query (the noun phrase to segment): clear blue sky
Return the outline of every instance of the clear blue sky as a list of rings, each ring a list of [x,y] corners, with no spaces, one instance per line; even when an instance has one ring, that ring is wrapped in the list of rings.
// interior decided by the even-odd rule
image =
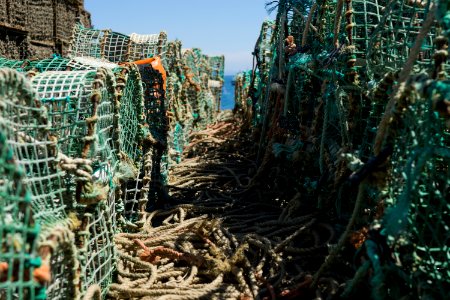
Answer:
[[[156,33],[163,30],[167,32],[169,40],[180,39],[183,44],[183,48],[197,47],[202,49],[205,54],[212,55],[224,54],[226,58],[226,74],[230,75],[243,70],[250,69],[252,65],[252,58],[251,53],[254,47],[262,22],[270,17],[265,9],[265,0],[157,0],[85,0],[85,7],[92,15],[93,26],[98,29],[107,29],[126,34],[135,33],[146,34]]]

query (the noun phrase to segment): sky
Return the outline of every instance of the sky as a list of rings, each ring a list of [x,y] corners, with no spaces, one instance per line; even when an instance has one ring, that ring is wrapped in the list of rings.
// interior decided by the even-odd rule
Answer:
[[[275,17],[269,16],[265,8],[265,0],[158,0],[85,0],[85,7],[91,14],[93,27],[97,29],[108,29],[125,34],[137,33],[142,34],[151,34],[166,30],[169,40],[180,39],[184,48],[200,48],[206,55],[225,55],[225,74],[230,75],[252,68],[252,52],[263,21]]]

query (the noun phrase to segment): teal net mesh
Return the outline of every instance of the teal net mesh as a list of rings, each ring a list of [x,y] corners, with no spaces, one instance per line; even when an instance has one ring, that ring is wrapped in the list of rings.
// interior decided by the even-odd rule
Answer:
[[[126,35],[110,31],[107,32],[104,38],[104,41],[102,58],[112,62],[122,62],[127,60],[128,52],[129,51],[130,37],[126,36]]]
[[[449,127],[448,39],[450,27],[448,1],[354,1],[327,2],[274,1],[278,11],[275,23],[264,23],[254,51],[256,69],[238,74],[235,79],[236,110],[247,123],[251,118],[258,150],[259,174],[267,175],[270,170],[284,170],[296,178],[292,182],[303,203],[315,203],[320,211],[338,219],[351,217],[336,247],[314,276],[315,280],[331,274],[342,274],[344,266],[339,263],[352,246],[358,248],[353,262],[351,255],[349,261],[357,270],[353,279],[346,283],[346,291],[341,295],[359,298],[358,293],[369,293],[373,299],[399,299],[406,296],[425,299],[444,299],[449,289],[448,245]],[[361,243],[352,245],[354,236],[368,231]],[[267,50],[268,56],[262,56],[264,46]],[[350,267],[349,274],[356,271]]]
[[[395,142],[394,153],[392,159],[392,172],[386,189],[382,191],[382,198],[388,207],[383,222],[397,257],[400,261],[404,271],[410,274],[411,285],[421,285],[421,297],[445,298],[450,286],[450,267],[449,263],[450,251],[450,233],[448,232],[450,211],[448,203],[449,196],[450,176],[450,132],[443,121],[432,109],[431,99],[419,98],[420,100],[407,106],[402,119],[402,129]],[[449,86],[447,82],[447,96]]]
[[[118,83],[123,85],[120,95],[120,99],[119,124],[120,128],[119,135],[121,155],[125,154],[127,156],[127,160],[131,160],[134,164],[138,164],[142,159],[143,151],[142,147],[144,124],[144,113],[143,109],[144,105],[143,96],[143,90],[139,71],[136,65],[131,64],[117,72]]]
[[[42,226],[38,245],[39,253],[47,253],[39,258],[43,264],[49,266],[52,279],[47,285],[47,297],[51,299],[59,299],[55,296],[55,288],[58,294],[63,293],[75,294],[75,277],[76,255],[73,234],[68,228],[71,223],[66,213],[69,206],[71,197],[66,189],[65,180],[69,175],[59,168],[58,164],[62,156],[58,153],[54,139],[50,133],[45,109],[40,102],[36,100],[35,95],[30,83],[22,76],[10,70],[5,69],[0,71],[2,75],[2,105],[0,123],[1,129],[11,146],[11,151],[17,156],[16,160],[23,170],[24,180],[30,191],[30,204],[33,210],[33,222],[39,222]],[[45,289],[40,289],[39,294],[23,296],[20,291],[14,291],[14,297],[28,299],[45,297]],[[27,270],[15,265],[14,270],[18,270],[22,273]],[[38,250],[27,246],[29,252]],[[21,217],[12,217],[17,222]],[[39,267],[35,260],[34,267]],[[3,81],[6,77],[9,82]],[[63,238],[61,233],[65,233]]]
[[[19,190],[12,203],[7,196],[0,207],[1,216],[22,211],[9,204],[24,203],[25,210],[33,209],[23,221],[28,230],[10,231],[9,225],[0,220],[1,246],[11,248],[11,235],[21,262],[12,268],[4,269],[12,252],[0,252],[0,298],[13,299],[45,299],[67,299],[68,295],[77,299],[87,294],[89,288],[98,285],[104,298],[115,275],[117,265],[113,237],[118,231],[135,231],[139,229],[142,214],[163,204],[168,196],[166,189],[170,166],[181,161],[184,146],[188,143],[194,117],[190,104],[185,97],[188,86],[199,99],[195,101],[199,129],[212,123],[218,106],[223,81],[224,57],[207,57],[198,49],[192,50],[190,59],[183,61],[180,41],[167,44],[167,35],[163,32],[152,35],[133,34],[128,36],[108,30],[97,30],[75,25],[68,58],[56,56],[41,60],[12,60],[0,58],[1,103],[0,108],[0,149],[9,147],[21,176],[2,180],[0,186],[13,196],[9,188],[13,178],[16,186],[22,181],[30,191],[29,195]],[[165,90],[162,75],[149,64],[138,66],[132,63],[116,64],[157,56],[163,57],[162,63],[169,73]],[[35,269],[44,274],[51,274],[51,279],[30,278]],[[19,250],[15,236],[27,239],[26,247]],[[0,173],[10,176],[13,167],[8,167]],[[187,81],[187,69],[195,71]],[[16,72],[5,68],[11,68],[25,74],[28,79]],[[11,156],[2,150],[9,164]],[[20,216],[11,216],[15,220],[22,220]]]
[[[73,196],[73,206],[77,210],[81,225],[76,234],[77,253],[81,268],[80,279],[82,283],[81,292],[85,292],[90,283],[95,282],[106,288],[111,281],[114,268],[114,257],[112,240],[114,234],[117,230],[114,175],[118,160],[114,144],[115,82],[113,73],[104,68],[97,71],[81,71],[47,72],[36,75],[32,80],[33,85],[40,99],[47,109],[52,134],[58,139],[59,149],[69,157],[75,159],[79,158],[91,160],[89,166],[82,160],[77,168],[85,172],[75,171],[77,177],[67,182],[67,187]]]
[[[37,237],[39,233],[39,228],[33,218],[33,214],[31,208],[31,194],[23,180],[25,171],[14,162],[14,154],[11,148],[9,148],[4,134],[0,132],[0,149],[1,157],[0,172],[1,176],[0,193],[0,245],[1,249],[0,256],[0,297],[3,299],[16,299],[16,297],[23,299],[36,297],[38,285],[34,280],[32,275],[35,268],[39,267],[40,263],[35,251]]]
[[[164,32],[160,32],[162,33],[156,34],[145,35],[133,33],[130,35],[129,54],[128,60],[133,61],[153,57],[157,55],[164,59],[167,51],[167,34]]]
[[[23,76],[6,69],[1,71],[17,80],[16,88],[12,89],[5,85],[2,89],[3,95],[0,125],[12,148],[18,164],[24,168],[29,188],[33,196],[32,204],[35,218],[45,224],[55,223],[65,218],[65,208],[68,203],[64,200],[65,189],[63,179],[64,173],[56,167],[58,163],[56,146],[50,137],[49,126],[44,109],[40,103],[35,100],[32,88]]]
[[[210,66],[211,71],[210,72],[210,79],[208,85],[210,89],[214,96],[216,104],[215,110],[220,111],[221,100],[222,92],[224,82],[224,78],[225,56],[213,56],[208,58]]]
[[[382,76],[388,71],[396,71],[402,68],[409,54],[421,27],[423,26],[431,1],[416,2],[402,1],[392,1],[384,4],[382,15],[379,22],[373,31],[369,44],[366,45],[369,71],[375,75]],[[429,31],[421,46],[419,54],[414,63],[418,71],[422,68],[430,67],[434,49],[433,42],[436,32],[434,27]]]
[[[182,94],[182,98],[186,99],[189,104],[191,111],[193,120],[192,121],[192,127],[199,129],[205,128],[211,120],[206,118],[207,114],[206,111],[216,112],[217,104],[216,100],[212,94],[209,85],[209,79],[211,75],[211,67],[208,60],[208,57],[202,54],[201,49],[186,49],[183,54],[184,74],[184,80]]]
[[[3,67],[15,69],[16,71],[23,72],[33,71],[38,72],[53,71],[63,71],[67,69],[69,63],[69,59],[60,57],[56,56],[48,59],[38,60],[12,60],[4,58],[0,58],[0,67]]]
[[[158,34],[143,35],[134,33],[129,36],[109,30],[101,30],[86,28],[79,24],[77,24],[74,29],[69,54],[70,57],[87,57],[101,59],[116,63],[121,62],[134,61],[152,57],[157,55],[164,59],[167,49],[167,35],[164,31]]]
[[[32,204],[32,195],[25,181],[26,172],[23,166],[16,163],[15,158],[15,151],[9,145],[7,136],[3,130],[7,121],[3,116],[6,102],[19,104],[20,99],[14,92],[22,90],[24,94],[24,102],[32,99],[29,87],[25,85],[24,78],[9,70],[0,70],[0,97],[2,105],[2,113],[0,135],[0,179],[0,270],[0,299],[33,298],[40,292],[36,289],[40,286],[34,280],[33,275],[34,269],[40,266],[40,261],[36,254],[36,244],[40,229],[33,215]]]
[[[166,100],[165,91],[163,87],[163,81],[162,74],[155,70],[151,64],[139,65],[139,70],[141,75],[142,81],[145,82],[144,95],[144,106],[146,119],[151,137],[154,141],[153,142],[150,185],[146,210],[151,211],[154,207],[163,204],[166,196],[164,186],[167,179],[167,175],[164,171],[166,164],[169,123],[167,115],[168,104]]]
[[[76,24],[73,31],[73,34],[69,51],[69,57],[85,57],[102,58],[103,45],[103,41],[105,36],[105,31],[92,29],[83,27],[81,24]]]

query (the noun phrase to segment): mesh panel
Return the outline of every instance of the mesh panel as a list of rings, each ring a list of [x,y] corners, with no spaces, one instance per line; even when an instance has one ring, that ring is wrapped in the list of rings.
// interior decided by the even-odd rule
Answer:
[[[100,284],[106,293],[106,286],[111,282],[114,259],[112,237],[116,230],[115,187],[112,181],[118,160],[113,141],[115,105],[115,82],[112,72],[105,69],[100,69],[96,71],[79,71],[47,72],[36,75],[33,79],[33,84],[48,111],[49,120],[52,124],[51,131],[58,139],[59,148],[71,158],[88,158],[92,160],[90,166],[92,174],[92,181],[81,178],[67,182],[69,190],[75,195],[78,202],[77,206],[82,224],[77,236],[79,251],[78,255],[81,266],[82,294],[92,282]],[[89,167],[81,166],[82,170],[89,172]],[[83,202],[86,206],[78,204]]]
[[[68,65],[69,59],[58,57],[48,59],[40,60],[12,60],[4,58],[0,58],[0,68],[3,67],[11,68],[21,72],[27,72],[25,71],[35,70],[39,72],[52,71],[61,71],[66,70]]]
[[[104,68],[114,70],[119,68],[119,65],[110,62],[102,59],[91,58],[89,57],[75,57],[71,59],[70,60],[67,65],[73,70],[96,70],[99,68]]]
[[[368,47],[368,65],[370,71],[379,76],[383,76],[386,71],[395,71],[401,68],[407,59],[418,33],[424,22],[430,1],[425,1],[423,3],[396,0],[388,3],[384,10],[384,14],[374,32]],[[414,63],[418,68],[422,67],[430,66],[430,62],[433,52],[433,41],[435,34],[434,28],[430,32],[422,45],[422,48],[418,58]]]
[[[103,44],[103,40],[105,35],[104,31],[85,28],[80,24],[76,24],[74,28],[72,39],[69,51],[69,57],[85,57],[102,58]]]
[[[86,225],[79,234],[80,238],[80,248],[79,252],[81,265],[81,273],[82,293],[86,292],[89,286],[95,283],[100,285],[102,292],[102,296],[106,295],[109,286],[112,282],[112,275],[115,269],[115,253],[113,239],[115,231],[116,218],[114,209],[115,205],[114,190],[109,195],[107,202],[102,202],[90,211],[86,212],[83,217],[83,223]]]
[[[152,57],[158,55],[163,59],[167,50],[167,35],[163,31],[159,34],[145,35],[133,34],[129,36],[107,30],[97,30],[86,28],[77,23],[73,32],[71,45],[69,53],[70,57],[88,57],[105,59],[111,62],[117,62],[134,61]]]
[[[450,234],[448,230],[450,223],[450,209],[448,204],[450,180],[450,132],[441,118],[431,110],[432,104],[430,99],[421,99],[407,106],[401,122],[402,131],[398,134],[392,159],[392,174],[389,178],[387,188],[383,193],[383,199],[388,207],[383,220],[396,256],[400,261],[404,270],[408,272],[414,285],[421,285],[420,296],[445,299],[450,283],[450,267],[449,263],[450,251]]]
[[[6,136],[0,131],[0,172],[1,176],[0,191],[0,246],[2,250],[0,253],[0,298],[9,300],[18,298],[21,299],[34,298],[36,294],[38,285],[34,282],[32,275],[35,267],[38,267],[35,252],[35,246],[36,238],[39,233],[39,228],[34,222],[31,209],[31,194],[23,180],[25,173],[14,161],[14,153],[7,143]]]
[[[75,236],[71,229],[66,226],[55,225],[45,236],[41,236],[41,240],[39,244],[39,252],[43,259],[48,261],[52,277],[50,283],[48,283],[46,293],[47,299],[53,299],[57,300],[62,299],[67,299],[68,294],[76,298],[79,296],[79,290],[78,286],[79,280],[79,263],[77,257],[78,252],[75,245]]]
[[[129,60],[133,61],[153,57],[158,55],[164,58],[167,50],[167,35],[163,32],[159,33],[161,34],[142,35],[134,33],[130,34],[129,56]]]
[[[114,152],[112,149],[112,123],[114,111],[114,86],[112,86],[112,74],[107,72],[100,74],[94,71],[62,71],[60,72],[47,72],[36,75],[32,81],[40,99],[44,103],[48,110],[52,133],[58,138],[58,143],[62,152],[71,157],[79,157],[82,153],[88,132],[88,128],[91,116],[96,113],[96,127],[98,136],[92,148],[90,157],[94,157],[99,165],[98,168],[107,167],[104,165],[110,163],[115,164]],[[98,89],[102,100],[97,104],[93,103],[94,89]]]
[[[25,169],[28,183],[33,199],[32,204],[35,218],[46,224],[50,224],[62,220],[65,216],[64,208],[68,204],[63,202],[65,189],[62,180],[64,174],[56,167],[58,163],[55,144],[48,133],[48,126],[44,110],[40,107],[38,102],[34,102],[31,86],[25,83],[23,77],[12,73],[23,86],[19,85],[20,93],[6,85],[1,89],[4,99],[1,113],[0,125],[4,133],[5,133],[17,159],[17,163]],[[3,70],[3,74],[12,74],[7,70]]]
[[[67,69],[69,60],[70,59],[58,57],[53,57],[55,58],[40,60],[34,61],[30,61],[29,68],[29,70],[27,66],[27,71],[32,69],[36,69],[38,72],[55,71],[63,71]]]
[[[119,131],[120,147],[121,151],[128,156],[129,159],[136,164],[142,160],[142,133],[144,122],[144,118],[143,109],[144,105],[143,100],[143,92],[139,70],[134,64],[129,64],[127,69],[124,69],[117,73],[123,73],[125,72],[127,77],[123,79],[125,85],[121,93],[120,104],[120,133]]]
[[[0,58],[0,67],[2,67],[14,69],[18,71],[22,71],[29,66],[29,61],[27,60],[13,60],[5,58]]]
[[[102,58],[103,58],[112,62],[122,62],[128,60],[128,49],[130,42],[130,37],[119,33],[109,31],[106,35],[105,38],[103,53]]]

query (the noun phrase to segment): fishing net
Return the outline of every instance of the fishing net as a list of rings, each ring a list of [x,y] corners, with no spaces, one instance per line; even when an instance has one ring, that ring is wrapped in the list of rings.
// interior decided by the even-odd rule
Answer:
[[[170,70],[167,80],[166,96],[169,107],[168,110],[169,123],[168,144],[168,162],[169,166],[180,162],[184,147],[188,141],[187,136],[192,126],[193,117],[192,110],[189,102],[184,98],[183,85],[185,81],[185,75],[183,65],[181,45],[180,41],[168,42],[168,48],[165,60],[168,70]]]
[[[170,164],[179,162],[183,153],[183,149],[187,142],[187,135],[189,131],[190,125],[192,118],[192,114],[190,111],[190,106],[181,98],[182,92],[182,84],[177,74],[171,73],[167,80],[167,88],[166,90],[167,100],[169,104],[169,127],[170,129],[168,134],[169,152],[169,156]]]
[[[212,92],[214,96],[217,106],[215,111],[220,111],[220,107],[222,90],[224,81],[224,76],[225,56],[213,56],[208,58],[211,70],[210,74],[210,80],[208,85]]]
[[[134,34],[128,36],[108,30],[94,30],[77,24],[72,33],[69,59],[57,56],[42,60],[13,60],[0,58],[0,68],[11,68],[28,75],[31,85],[19,73],[4,69],[5,78],[14,79],[6,83],[12,90],[2,89],[7,95],[0,120],[1,129],[16,158],[17,164],[25,170],[25,181],[30,190],[33,216],[29,226],[33,226],[34,219],[42,225],[41,231],[26,249],[32,257],[37,257],[35,265],[23,266],[26,271],[22,281],[17,279],[11,290],[7,290],[8,299],[35,298],[64,299],[69,295],[78,298],[85,295],[100,294],[105,297],[116,273],[116,252],[112,236],[119,231],[137,231],[143,226],[142,219],[146,211],[165,203],[168,196],[166,189],[170,165],[181,161],[183,149],[188,142],[193,118],[190,106],[183,97],[183,85],[185,81],[180,41],[167,46],[167,34],[143,35]],[[199,125],[203,127],[213,122],[223,78],[223,57],[210,58],[194,48],[190,67],[195,69],[195,93],[201,98],[197,101]],[[162,74],[149,63],[141,63],[138,67],[135,63],[115,64],[156,56],[163,57],[162,64],[171,72],[166,82]],[[58,16],[54,24],[62,45],[66,42],[60,27],[64,19]],[[24,92],[14,84],[15,76],[26,85]],[[66,12],[69,21],[78,11],[69,7]],[[34,280],[29,280],[31,272],[37,271]],[[56,1],[55,5],[60,8],[62,1]]]
[[[185,79],[183,83],[182,98],[187,100],[192,110],[193,121],[192,124],[193,128],[204,128],[208,121],[201,118],[205,116],[203,112],[205,108],[201,106],[206,102],[210,100],[203,98],[211,96],[208,85],[209,73],[209,64],[207,64],[206,57],[202,54],[200,49],[188,49],[183,52],[184,74]]]
[[[97,30],[83,27],[81,24],[76,24],[74,27],[70,46],[68,55],[71,57],[84,57],[103,58],[102,55],[104,39],[106,32],[101,30]]]
[[[130,37],[126,36],[126,35],[110,31],[107,31],[104,38],[103,45],[102,54],[102,58],[115,63],[127,61],[130,41]]]
[[[115,63],[119,62],[134,61],[148,58],[156,56],[164,57],[167,50],[167,35],[164,31],[159,34],[145,35],[133,34],[129,36],[109,30],[98,30],[83,27],[81,24],[77,24],[74,29],[69,53],[69,57],[88,57],[108,60]]]
[[[39,289],[39,284],[35,282],[32,275],[35,269],[40,266],[40,261],[36,254],[36,241],[39,234],[39,226],[34,222],[31,206],[31,194],[23,181],[24,173],[23,169],[14,162],[14,155],[12,150],[8,146],[5,135],[1,132],[0,137],[1,161],[1,174],[2,182],[0,186],[1,193],[0,228],[0,244],[1,248],[0,257],[0,297],[3,299],[15,299],[15,297],[26,298],[35,298],[36,294],[40,294]]]
[[[166,62],[167,69],[171,71],[171,73],[175,73],[180,79],[181,80],[182,79],[183,71],[182,50],[182,45],[181,41],[177,40],[173,41],[169,41],[167,44],[167,49],[166,54],[164,59]]]
[[[274,26],[274,22],[269,20],[263,21],[260,31],[260,35],[258,38],[254,51],[257,62],[258,68],[263,75],[267,77],[270,67],[272,49],[271,42]]]
[[[69,157],[74,159],[74,163],[76,178],[66,182],[67,188],[71,192],[73,204],[78,212],[78,217],[81,223],[76,231],[76,240],[80,265],[81,292],[84,292],[93,281],[105,289],[111,281],[114,268],[114,249],[112,241],[112,237],[116,230],[116,213],[114,173],[118,162],[117,154],[113,144],[115,104],[115,82],[112,72],[105,69],[100,69],[96,71],[73,71],[47,72],[38,74],[31,79],[41,101],[47,109],[49,121],[51,125],[50,131],[57,139],[59,149]]]
[[[303,3],[296,1],[280,1],[269,45],[270,53],[268,67],[261,63],[260,36],[254,53],[259,74],[255,70],[242,73],[236,77],[236,109],[247,121],[250,117],[243,108],[247,100],[252,100],[248,107],[262,120],[254,123],[253,131],[257,138],[260,166],[253,181],[258,182],[275,173],[291,172],[299,184],[295,186],[301,195],[300,206],[313,201],[330,216],[349,216],[348,222],[335,247],[314,276],[312,286],[317,288],[321,277],[345,273],[339,262],[352,245],[358,249],[352,258],[357,270],[344,295],[358,298],[365,291],[375,299],[400,298],[408,294],[426,298],[441,299],[448,289],[448,204],[448,95],[448,35],[447,6],[437,1],[355,1]],[[281,198],[282,188],[277,188],[277,197]]]
[[[0,67],[5,68],[9,68],[14,69],[18,71],[23,71],[26,66],[29,65],[29,62],[25,60],[16,60],[4,58],[0,58]]]
[[[3,80],[2,85],[3,101],[1,123],[2,130],[7,138],[14,152],[17,163],[25,169],[26,179],[33,197],[33,204],[34,218],[45,224],[55,223],[65,218],[65,208],[68,204],[64,199],[65,189],[63,179],[64,173],[56,168],[58,163],[56,148],[49,131],[45,110],[40,103],[35,101],[32,88],[24,77],[7,69],[2,69]],[[12,88],[15,83],[16,89]]]
[[[167,35],[164,31],[158,34],[144,35],[133,33],[130,35],[129,54],[128,60],[133,61],[152,57],[159,56],[164,60],[167,49]]]
[[[396,71],[402,68],[408,57],[421,28],[424,24],[430,5],[433,1],[424,1],[420,2],[408,1],[391,1],[385,4],[384,13],[376,27],[373,31],[367,50],[367,56],[368,70],[379,78],[384,75],[387,71]],[[417,58],[414,62],[417,71],[431,66],[432,56],[434,52],[433,40],[435,37],[436,31],[433,25],[433,29],[428,32],[426,37],[423,42]]]
[[[13,152],[18,157],[17,162],[23,167],[25,176],[24,180],[30,191],[30,203],[33,210],[33,220],[40,223],[43,227],[36,241],[38,246],[35,248],[29,247],[27,251],[38,253],[40,257],[27,267],[41,267],[34,271],[34,280],[44,285],[47,281],[47,296],[57,299],[61,292],[75,295],[76,275],[77,270],[76,253],[73,234],[69,227],[73,226],[73,222],[66,213],[70,204],[69,198],[65,185],[65,179],[71,178],[58,165],[61,159],[67,161],[65,155],[58,153],[54,139],[49,130],[47,120],[46,111],[39,102],[35,100],[31,85],[25,81],[24,77],[10,70],[1,70],[3,79],[9,79],[2,88],[2,100],[4,104],[0,123]],[[39,299],[46,296],[45,288],[33,297]],[[20,291],[15,291],[14,296],[22,297]],[[22,238],[31,234],[23,232]],[[22,217],[13,217],[16,222]],[[15,270],[20,270],[19,266],[15,266]],[[51,280],[46,279],[51,273]]]
[[[450,221],[448,217],[450,212],[448,207],[449,191],[449,179],[450,153],[448,148],[450,141],[450,133],[443,120],[432,111],[432,100],[418,96],[418,101],[407,106],[402,118],[392,158],[392,173],[388,180],[387,189],[382,192],[383,201],[388,208],[382,222],[386,229],[396,257],[400,262],[405,272],[410,272],[410,284],[421,286],[421,297],[444,298],[450,286],[449,245],[450,235],[447,229]],[[437,89],[433,93],[445,93],[449,96],[448,83],[445,91]],[[380,277],[388,276],[390,269],[386,268]],[[375,285],[387,280],[378,277]],[[417,80],[414,84],[426,84]]]
[[[1,180],[0,189],[1,193],[0,202],[0,245],[1,249],[0,254],[0,297],[3,299],[15,299],[16,296],[24,299],[30,297],[34,298],[36,294],[40,294],[39,288],[39,284],[35,282],[33,276],[34,270],[40,266],[40,261],[36,254],[36,243],[40,230],[39,225],[35,223],[32,210],[32,196],[24,181],[25,173],[24,169],[17,164],[14,159],[14,151],[8,145],[7,139],[2,129],[0,136],[0,144],[1,162],[0,166]],[[9,97],[5,83],[5,71],[0,72],[1,77],[0,81],[2,94],[1,101]]]
[[[130,161],[135,165],[139,164],[142,159],[143,152],[142,145],[143,141],[144,121],[145,121],[143,109],[144,105],[143,96],[143,89],[139,70],[135,64],[129,64],[120,70],[116,71],[117,83],[120,89],[119,96],[120,107],[119,116],[119,139],[120,143],[119,148],[121,152],[121,156],[126,155],[126,157],[122,157],[122,160]]]
[[[150,187],[147,206],[146,210],[151,210],[152,205],[160,205],[166,198],[164,186],[167,174],[162,171],[165,167],[165,162],[162,158],[167,156],[168,135],[169,125],[167,115],[168,104],[165,96],[164,81],[161,73],[153,68],[151,64],[142,64],[138,66],[142,80],[146,84],[144,90],[144,105],[146,121],[152,141],[152,155]]]
[[[251,86],[251,81],[252,71],[250,70],[248,71],[242,72],[237,74],[234,79],[235,83],[234,82],[235,90],[235,109],[245,111],[242,113],[245,113],[249,108],[248,97]],[[251,104],[253,103],[250,103],[250,110],[251,108]]]
[[[60,57],[56,55],[52,58],[40,60],[13,60],[4,58],[0,58],[0,67],[5,67],[15,69],[16,71],[23,72],[33,71],[37,72],[54,71],[62,71],[67,70],[68,65],[70,60],[69,59]]]

